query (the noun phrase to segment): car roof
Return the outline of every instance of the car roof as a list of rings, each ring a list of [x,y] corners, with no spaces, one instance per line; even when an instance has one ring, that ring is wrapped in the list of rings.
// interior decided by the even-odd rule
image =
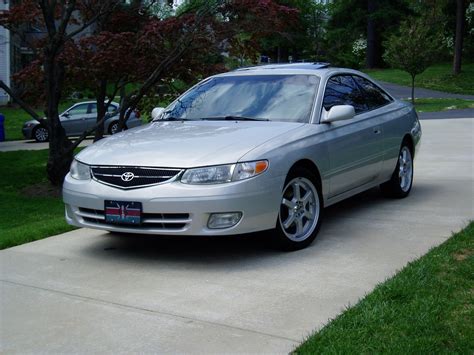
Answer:
[[[326,68],[330,67],[330,63],[320,62],[304,62],[302,63],[293,63],[273,64],[269,64],[257,66],[245,67],[234,70],[236,71],[259,70],[264,70],[287,69],[295,69],[314,70]]]
[[[225,76],[264,75],[278,74],[282,75],[289,74],[287,75],[296,74],[316,75],[322,78],[323,77],[330,76],[334,74],[341,73],[355,74],[371,79],[365,74],[353,69],[333,67],[328,63],[318,62],[306,62],[304,63],[295,63],[273,64],[269,64],[240,68],[236,69],[232,71],[215,75],[215,77]]]
[[[70,107],[75,106],[81,104],[87,104],[94,103],[95,105],[96,101],[94,100],[90,100],[92,101],[83,101],[75,103]],[[119,104],[113,101],[109,104],[119,106]]]

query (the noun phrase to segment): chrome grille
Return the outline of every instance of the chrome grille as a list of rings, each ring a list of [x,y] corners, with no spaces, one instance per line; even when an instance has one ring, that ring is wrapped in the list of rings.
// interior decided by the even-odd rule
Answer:
[[[93,178],[102,183],[124,189],[138,188],[163,183],[173,179],[183,170],[177,169],[160,168],[140,167],[114,166],[92,166],[91,169]]]
[[[141,225],[126,225],[125,228],[134,229],[146,229],[169,230],[180,230],[186,227],[191,221],[190,215],[186,213],[142,213],[142,221]],[[79,216],[87,223],[101,225],[111,225],[115,227],[120,227],[120,225],[110,224],[105,221],[105,214],[103,210],[99,210],[80,207],[76,213]]]

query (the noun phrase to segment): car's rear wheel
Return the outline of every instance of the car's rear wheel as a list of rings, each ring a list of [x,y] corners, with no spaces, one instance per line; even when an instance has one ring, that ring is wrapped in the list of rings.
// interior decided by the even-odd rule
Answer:
[[[33,134],[34,139],[38,142],[44,142],[48,141],[49,137],[49,133],[47,129],[41,126],[39,126],[34,129]]]
[[[277,246],[282,249],[289,251],[302,249],[310,245],[317,235],[322,221],[322,201],[321,190],[314,175],[310,170],[303,168],[295,168],[287,177],[282,193],[279,214],[275,230]]]
[[[409,146],[404,142],[400,150],[397,164],[395,169],[390,180],[380,185],[383,194],[389,197],[399,198],[403,198],[407,196],[410,192],[412,187],[414,170],[413,159],[412,152]]]

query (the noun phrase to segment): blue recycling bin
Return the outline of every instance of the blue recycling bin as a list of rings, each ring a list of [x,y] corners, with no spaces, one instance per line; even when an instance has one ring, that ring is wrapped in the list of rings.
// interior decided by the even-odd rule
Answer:
[[[4,124],[5,118],[3,114],[0,114],[0,142],[6,141],[5,140],[5,131]]]

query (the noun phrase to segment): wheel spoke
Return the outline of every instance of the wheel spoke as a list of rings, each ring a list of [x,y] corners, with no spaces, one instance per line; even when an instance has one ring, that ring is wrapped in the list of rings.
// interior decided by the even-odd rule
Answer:
[[[295,206],[295,203],[292,201],[290,201],[285,198],[282,199],[282,204],[292,210]]]
[[[291,212],[288,217],[283,223],[283,227],[286,229],[287,229],[293,224],[295,220],[295,216],[294,213]]]
[[[301,217],[296,219],[296,235],[299,236],[303,233],[303,222]]]
[[[307,191],[305,195],[303,196],[302,201],[305,207],[308,202],[311,202],[312,197],[312,193],[311,191]]]
[[[293,188],[294,197],[298,202],[301,198],[301,195],[300,186],[298,182],[294,182],[292,186]]]

